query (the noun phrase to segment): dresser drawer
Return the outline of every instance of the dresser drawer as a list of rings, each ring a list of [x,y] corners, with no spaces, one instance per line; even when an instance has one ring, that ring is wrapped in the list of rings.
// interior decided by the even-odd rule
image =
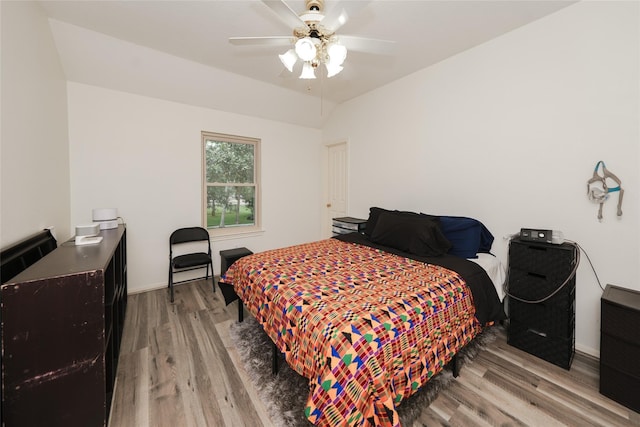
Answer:
[[[637,381],[640,381],[640,343],[632,343],[622,340],[610,335],[603,333],[601,336],[601,346],[600,359],[602,363],[615,368],[620,371],[636,378]]]
[[[509,271],[509,290],[511,294],[519,298],[530,301],[535,301],[546,298],[553,294],[552,299],[562,299],[566,300],[574,294],[575,290],[575,276],[571,279],[558,291],[557,291],[567,278],[568,275],[559,279],[554,280],[546,275],[537,274],[521,270],[513,266]]]
[[[509,266],[520,271],[537,275],[551,281],[563,281],[570,275],[573,268],[575,255],[573,248],[567,244],[559,245],[542,244],[515,240],[511,242],[509,249]]]
[[[563,338],[569,337],[573,334],[575,321],[575,310],[573,304],[568,307],[560,307],[556,306],[552,303],[539,303],[533,304],[520,302],[516,300],[511,300],[509,304],[510,316],[510,322],[509,333],[514,330],[523,329],[530,329],[539,333],[545,336]]]
[[[342,217],[338,218],[332,218],[332,230],[334,235],[341,234],[356,232],[363,233],[366,227],[367,220],[363,219],[356,218],[350,217]]]
[[[640,413],[640,380],[620,371],[613,367],[600,363],[600,393],[633,410]]]
[[[573,358],[575,345],[573,331],[565,338],[546,335],[544,332],[536,330],[528,325],[520,323],[516,321],[510,321],[507,339],[508,344],[556,365],[565,369],[569,369]]]
[[[602,298],[601,309],[601,332],[635,343],[640,344],[640,292],[625,289],[608,285]]]
[[[352,233],[356,231],[350,229],[339,227],[334,225],[332,228],[332,231],[334,235],[341,234],[343,234]]]

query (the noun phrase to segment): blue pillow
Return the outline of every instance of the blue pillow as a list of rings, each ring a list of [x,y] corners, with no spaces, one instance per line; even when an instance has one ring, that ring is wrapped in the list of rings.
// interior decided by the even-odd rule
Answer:
[[[454,255],[464,258],[477,258],[477,253],[482,252],[489,252],[493,243],[494,237],[484,225],[476,219],[464,217],[440,216],[440,227],[443,233],[452,246],[448,253]]]

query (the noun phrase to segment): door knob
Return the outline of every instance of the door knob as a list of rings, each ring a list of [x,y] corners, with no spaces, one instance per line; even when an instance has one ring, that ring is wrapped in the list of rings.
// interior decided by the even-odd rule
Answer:
[[[332,206],[331,203],[327,203],[326,206],[328,208],[330,208]]]

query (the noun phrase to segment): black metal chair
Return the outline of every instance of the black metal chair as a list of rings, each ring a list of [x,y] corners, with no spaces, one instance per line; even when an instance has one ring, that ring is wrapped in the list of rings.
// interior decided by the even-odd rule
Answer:
[[[213,290],[215,293],[215,285],[210,238],[208,231],[201,227],[188,227],[178,229],[173,232],[170,237],[169,254],[169,273],[168,286],[170,289],[171,302],[174,303],[174,284],[186,282],[204,278],[208,281],[209,271],[209,267],[211,267],[211,273]],[[205,250],[204,242],[206,242],[206,247],[207,251],[193,252],[173,256],[174,246],[190,243],[197,247],[197,242],[203,242],[202,249]],[[174,273],[180,273],[206,267],[206,275],[201,277],[175,282],[173,278]]]

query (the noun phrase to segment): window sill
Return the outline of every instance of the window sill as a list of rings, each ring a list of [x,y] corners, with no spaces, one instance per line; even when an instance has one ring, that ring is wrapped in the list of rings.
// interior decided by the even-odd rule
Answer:
[[[222,241],[240,239],[251,237],[259,236],[264,234],[265,230],[263,229],[252,229],[254,230],[240,231],[232,230],[227,233],[223,234],[213,234],[209,231],[212,241]]]

